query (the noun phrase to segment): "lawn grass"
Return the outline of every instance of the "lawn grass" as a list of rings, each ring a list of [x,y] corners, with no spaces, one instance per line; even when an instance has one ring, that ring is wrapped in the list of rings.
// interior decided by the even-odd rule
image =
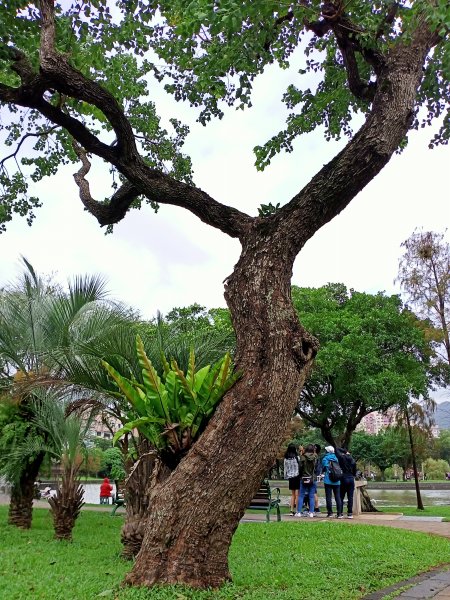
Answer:
[[[217,591],[195,591],[181,587],[144,589],[121,588],[120,584],[131,565],[119,558],[120,548],[119,533],[123,517],[111,518],[108,513],[83,511],[75,526],[73,544],[54,541],[51,519],[47,509],[34,509],[33,529],[23,532],[6,524],[7,507],[1,506],[0,512],[0,598],[11,600],[87,600],[104,597],[116,600],[291,600],[309,599],[353,600],[450,560],[450,542],[446,539],[403,530],[333,521],[264,523],[245,523],[238,527],[230,551],[230,567],[234,581]]]
[[[442,506],[425,506],[423,510],[419,510],[415,507],[410,506],[386,507],[377,507],[378,510],[384,513],[402,513],[406,516],[412,516],[425,517],[434,516],[439,517],[450,518],[450,505],[446,505]]]

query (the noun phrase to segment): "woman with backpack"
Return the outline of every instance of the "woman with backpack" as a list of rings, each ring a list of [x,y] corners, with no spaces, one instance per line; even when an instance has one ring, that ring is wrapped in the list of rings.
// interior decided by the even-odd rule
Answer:
[[[322,460],[322,469],[324,473],[324,483],[327,512],[327,517],[333,517],[332,498],[333,494],[335,500],[338,520],[343,518],[343,507],[340,492],[340,479],[335,480],[339,473],[336,475],[333,474],[337,471],[342,472],[334,450],[333,446],[326,446],[325,449],[326,453]]]
[[[290,503],[291,515],[295,515],[297,504],[300,484],[299,467],[299,459],[296,446],[293,444],[289,444],[284,457],[284,479],[288,479],[289,489],[291,492],[291,499]]]
[[[309,499],[309,517],[314,518],[314,496],[316,492],[316,481],[315,474],[317,459],[317,455],[313,444],[308,444],[300,458],[300,487],[298,504],[296,517],[301,517],[303,504],[306,494]]]

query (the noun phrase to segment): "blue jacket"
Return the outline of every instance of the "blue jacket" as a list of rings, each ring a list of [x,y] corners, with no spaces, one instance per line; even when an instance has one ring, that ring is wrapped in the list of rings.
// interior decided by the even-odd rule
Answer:
[[[324,482],[324,484],[332,485],[335,486],[339,486],[341,481],[333,482],[329,479],[328,471],[328,468],[329,462],[333,460],[337,462],[338,462],[338,460],[335,453],[334,452],[332,453],[328,453],[323,457],[322,462],[322,466],[325,473]]]

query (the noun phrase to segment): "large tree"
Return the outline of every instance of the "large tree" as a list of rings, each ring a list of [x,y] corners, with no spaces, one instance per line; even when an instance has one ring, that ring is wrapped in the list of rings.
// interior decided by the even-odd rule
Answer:
[[[17,0],[10,0],[0,8],[1,28],[8,33],[1,50],[0,102],[12,110],[9,142],[16,145],[11,155],[17,160],[25,142],[37,138],[36,155],[28,154],[25,162],[34,166],[34,179],[54,172],[62,161],[80,159],[82,166],[75,176],[83,206],[104,226],[113,226],[144,199],[154,206],[167,203],[187,209],[207,224],[240,241],[243,250],[232,274],[225,281],[225,295],[237,337],[236,365],[245,374],[226,395],[200,439],[167,480],[151,489],[151,512],[142,548],[127,581],[135,585],[174,582],[216,587],[230,578],[227,556],[231,539],[248,502],[272,462],[318,348],[317,341],[300,325],[291,300],[290,280],[295,257],[316,231],[336,216],[381,170],[404,143],[409,128],[419,125],[419,107],[427,105],[427,120],[441,114],[448,104],[448,4],[427,0],[389,2],[302,0],[287,7],[284,2],[259,0],[227,2],[168,0],[150,4],[140,1],[118,2],[112,18],[109,1],[95,0],[61,7],[50,0],[40,0],[36,6]],[[172,77],[168,90],[200,107],[202,123],[221,112],[220,103],[249,105],[253,79],[271,62],[286,67],[291,54],[301,43],[309,56],[305,69],[322,77],[315,91],[296,88],[298,74],[284,97],[291,110],[286,129],[257,151],[257,165],[262,169],[279,149],[291,150],[294,137],[323,124],[327,138],[348,134],[350,139],[345,148],[316,174],[308,184],[278,209],[279,197],[256,218],[221,203],[190,183],[189,162],[180,154],[177,144],[187,132],[175,121],[175,136],[169,139],[156,120],[145,77],[151,70],[157,78]],[[31,217],[38,200],[26,197],[25,172],[1,173],[4,186],[3,220],[8,220],[14,210]],[[92,197],[87,179],[91,156],[98,157],[119,174],[117,189],[109,199],[97,201]],[[356,110],[366,117],[358,132],[353,136],[351,119]],[[435,143],[448,139],[448,119],[437,135]]]
[[[375,411],[386,411],[391,407],[407,403],[411,397],[427,396],[432,380],[430,372],[430,359],[433,349],[419,319],[404,306],[397,295],[387,296],[383,293],[369,294],[347,290],[343,284],[330,284],[317,289],[293,287],[292,296],[301,321],[319,340],[320,348],[313,370],[301,393],[297,409],[298,413],[310,425],[319,428],[324,439],[333,445],[340,444],[349,447],[352,434],[365,415]]]

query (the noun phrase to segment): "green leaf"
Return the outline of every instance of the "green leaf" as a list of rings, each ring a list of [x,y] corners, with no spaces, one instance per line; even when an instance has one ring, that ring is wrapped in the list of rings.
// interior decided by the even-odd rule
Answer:
[[[102,366],[103,366],[114,380],[121,391],[130,403],[140,415],[146,414],[146,406],[141,395],[140,390],[136,389],[135,385],[126,378],[121,375],[110,365],[106,361],[101,361]]]

